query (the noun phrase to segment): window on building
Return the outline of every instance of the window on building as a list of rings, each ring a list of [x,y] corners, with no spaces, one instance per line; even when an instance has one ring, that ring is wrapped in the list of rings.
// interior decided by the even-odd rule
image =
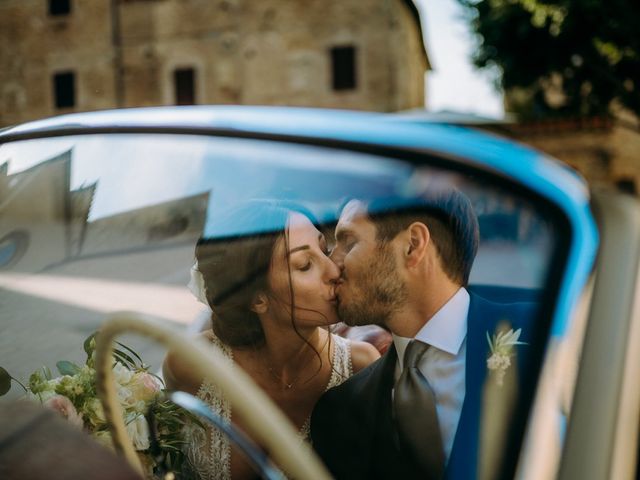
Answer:
[[[54,91],[55,107],[59,109],[64,108],[69,108],[74,107],[76,103],[75,98],[75,74],[72,72],[63,72],[54,75]]]
[[[66,15],[70,14],[71,10],[71,0],[49,0],[49,14],[53,16]]]
[[[620,191],[634,195],[637,195],[638,193],[634,178],[625,177],[618,179],[615,183],[617,187]]]
[[[175,98],[175,103],[178,105],[191,105],[195,104],[195,72],[193,68],[186,68],[182,69],[176,69],[174,72]]]
[[[333,89],[338,91],[355,89],[357,80],[356,77],[356,49],[352,46],[340,46],[331,49],[332,79],[332,83]]]

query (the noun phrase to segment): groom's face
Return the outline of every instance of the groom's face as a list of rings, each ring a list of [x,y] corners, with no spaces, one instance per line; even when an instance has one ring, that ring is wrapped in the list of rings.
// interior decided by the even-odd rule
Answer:
[[[340,266],[341,274],[336,291],[338,299],[338,313],[342,321],[349,325],[365,325],[370,324],[385,325],[389,318],[402,307],[407,297],[406,289],[400,277],[393,246],[393,241],[386,243],[378,242],[376,235],[376,225],[367,217],[366,208],[360,201],[354,200],[345,205],[336,228],[336,245],[330,257]]]

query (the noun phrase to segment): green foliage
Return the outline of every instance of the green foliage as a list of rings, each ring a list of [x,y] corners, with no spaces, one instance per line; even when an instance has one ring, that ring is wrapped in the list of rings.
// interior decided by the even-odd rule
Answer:
[[[637,29],[640,24],[640,2],[621,0],[457,0],[468,9],[473,30],[482,40],[473,60],[478,67],[497,66],[502,72],[501,85],[505,91],[519,93],[515,106],[522,116],[536,117],[590,115],[607,115],[613,101],[640,115],[640,36]]]
[[[153,402],[150,408],[154,422],[154,427],[156,431],[156,444],[155,448],[159,449],[165,469],[169,471],[180,472],[185,459],[184,448],[186,441],[182,433],[185,423],[192,423],[203,429],[204,425],[195,415],[170,401]]]
[[[202,423],[190,413],[172,403],[165,393],[162,380],[148,371],[149,367],[133,349],[119,342],[115,342],[119,348],[114,349],[112,367],[124,420],[127,425],[135,421],[148,425],[148,419],[152,419],[154,429],[156,433],[152,446],[145,446],[146,434],[136,428],[127,431],[136,446],[135,435],[138,441],[138,454],[147,460],[149,465],[159,471],[161,465],[170,470],[179,472],[185,459],[182,448],[184,444],[183,429],[187,422],[203,427]],[[26,387],[0,366],[0,396],[9,392],[12,380],[21,385],[29,399],[46,404],[58,395],[64,398],[70,421],[74,419],[98,441],[106,445],[111,445],[111,438],[102,405],[97,396],[95,363],[95,332],[82,343],[87,356],[86,363],[81,366],[63,359],[55,364],[61,376],[54,377],[50,369],[45,366],[34,371],[30,376]],[[57,403],[61,405],[60,399],[56,398]]]
[[[50,369],[46,366],[42,366],[41,368],[45,379],[47,380],[51,380],[53,377],[53,375]]]
[[[128,367],[133,370],[147,370],[147,366],[144,363],[139,355],[135,351],[123,344],[119,342],[114,342],[118,345],[124,349],[127,353],[121,350],[114,348],[114,357],[119,361],[124,364]]]
[[[0,396],[4,395],[5,394],[10,390],[12,377],[10,375],[4,368],[0,367]]]
[[[80,367],[73,363],[69,361],[64,360],[56,362],[56,367],[61,375],[68,375],[72,376],[80,372]]]
[[[28,385],[29,389],[32,393],[36,394],[40,393],[44,391],[48,388],[47,380],[45,376],[38,370],[37,370],[30,375]]]
[[[95,337],[97,333],[98,332],[94,332],[85,339],[83,343],[83,348],[89,359],[92,355],[95,349]]]

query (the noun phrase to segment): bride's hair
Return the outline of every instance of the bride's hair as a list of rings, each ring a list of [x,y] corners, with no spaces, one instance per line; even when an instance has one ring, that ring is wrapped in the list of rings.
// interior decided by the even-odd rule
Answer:
[[[215,221],[214,228],[199,240],[195,252],[199,270],[204,278],[206,298],[212,310],[212,328],[216,336],[227,345],[234,347],[261,346],[266,339],[259,318],[252,308],[259,293],[270,293],[268,275],[277,241],[282,238],[285,243],[285,251],[288,251],[288,220],[292,212],[298,212],[308,217],[312,223],[318,224],[310,211],[297,204],[272,200],[253,200],[235,207]],[[295,330],[293,287],[289,276],[292,326]]]

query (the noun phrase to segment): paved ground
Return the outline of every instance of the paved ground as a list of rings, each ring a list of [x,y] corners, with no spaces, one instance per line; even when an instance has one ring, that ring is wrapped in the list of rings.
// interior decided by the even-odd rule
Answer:
[[[103,313],[31,296],[14,293],[3,289],[0,293],[0,303],[2,307],[2,321],[0,339],[0,365],[16,378],[26,381],[30,373],[44,365],[55,371],[55,363],[59,360],[70,360],[81,364],[87,359],[83,349],[83,340],[97,329],[107,315]],[[145,362],[153,366],[154,370],[160,367],[165,350],[155,344],[135,336],[123,336],[121,341],[134,349],[141,355]],[[20,396],[21,388],[14,386],[8,398]]]

